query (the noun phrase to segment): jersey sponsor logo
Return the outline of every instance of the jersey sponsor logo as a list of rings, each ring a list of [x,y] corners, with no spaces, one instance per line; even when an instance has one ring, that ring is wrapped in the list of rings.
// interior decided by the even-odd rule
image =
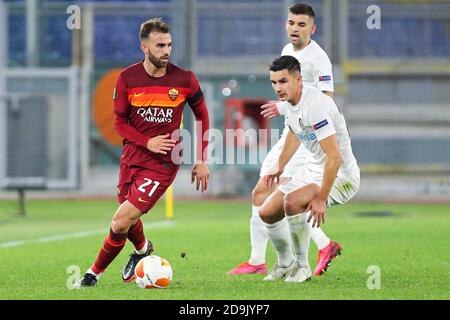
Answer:
[[[313,129],[316,130],[317,130],[327,125],[328,125],[328,123],[327,119],[325,119],[314,125],[313,124]]]
[[[305,132],[302,132],[298,134],[298,137],[303,141],[308,142],[313,141],[317,139],[317,137],[314,132],[309,133]]]
[[[152,107],[150,108],[140,108],[137,110],[137,114],[143,118],[145,119],[143,120],[147,122],[160,123],[171,123],[172,121],[173,113],[173,109],[165,108],[160,108]]]
[[[332,80],[331,75],[326,75],[322,76],[319,76],[319,80],[320,82],[325,81],[330,81]]]
[[[175,101],[177,98],[179,94],[179,91],[175,88],[173,88],[168,91],[169,98],[173,101]]]
[[[145,94],[144,92],[140,93],[134,93],[133,96],[134,98],[139,97]]]

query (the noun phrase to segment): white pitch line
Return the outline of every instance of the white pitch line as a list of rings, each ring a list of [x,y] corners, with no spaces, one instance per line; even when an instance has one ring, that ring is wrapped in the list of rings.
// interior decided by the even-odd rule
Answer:
[[[70,239],[81,238],[87,237],[100,234],[106,234],[109,229],[102,228],[100,229],[91,230],[65,234],[42,237],[34,239],[26,240],[19,240],[11,241],[0,243],[0,248],[7,248],[18,247],[24,245],[35,243],[45,243],[58,241],[62,241]],[[145,224],[144,227],[155,229],[173,226],[176,223],[173,221],[159,221],[161,222],[149,223]]]
[[[7,248],[14,247],[22,245],[27,241],[24,240],[20,240],[16,241],[12,241],[3,243],[0,244],[0,248]]]

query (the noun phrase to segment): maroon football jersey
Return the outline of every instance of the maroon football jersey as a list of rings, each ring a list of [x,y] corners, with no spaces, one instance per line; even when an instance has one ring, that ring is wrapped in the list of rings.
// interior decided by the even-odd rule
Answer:
[[[209,118],[202,91],[194,74],[169,63],[165,75],[161,77],[152,77],[145,70],[142,61],[123,70],[119,76],[114,94],[114,105],[115,127],[120,136],[124,137],[121,161],[130,166],[137,166],[147,168],[155,167],[155,162],[173,163],[170,152],[165,155],[153,153],[147,149],[147,143],[150,138],[168,133],[172,138],[172,133],[180,128],[184,106],[187,101],[195,116],[196,120],[202,122],[201,137],[209,128]],[[205,160],[207,141],[202,141],[198,147],[199,153],[198,160]]]

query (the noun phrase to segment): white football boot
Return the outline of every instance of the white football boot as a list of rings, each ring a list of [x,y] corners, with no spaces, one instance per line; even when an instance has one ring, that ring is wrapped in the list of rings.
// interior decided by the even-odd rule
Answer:
[[[289,266],[285,267],[280,267],[277,262],[275,266],[263,280],[266,281],[272,281],[284,279],[295,267],[296,265],[296,261],[294,260]]]
[[[296,260],[294,264],[295,265],[294,267],[286,278],[284,282],[297,283],[301,283],[311,279],[312,274],[311,269],[309,266],[305,267],[300,266],[298,262]]]

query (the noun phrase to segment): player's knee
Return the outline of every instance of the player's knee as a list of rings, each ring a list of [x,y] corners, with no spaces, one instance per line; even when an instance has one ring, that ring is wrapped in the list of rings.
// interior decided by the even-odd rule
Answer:
[[[252,191],[252,204],[257,206],[261,206],[263,203],[266,197],[267,190],[263,189],[265,188],[258,185],[257,185]]]
[[[256,186],[252,191],[252,204],[255,205],[256,201],[258,198],[258,190]]]
[[[265,223],[267,218],[267,213],[264,207],[261,207],[258,211],[259,216]]]
[[[116,233],[121,233],[119,234],[127,233],[130,227],[133,223],[133,221],[125,217],[115,216],[112,221],[111,226],[112,231]]]
[[[126,232],[127,232],[127,230],[121,220],[113,219],[113,220],[110,227],[111,227],[111,229],[114,233],[118,233],[122,234]]]
[[[273,214],[268,210],[264,207],[261,207],[259,210],[259,215],[262,221],[266,223],[275,223],[276,221],[274,218]]]
[[[287,215],[292,215],[297,214],[304,211],[301,204],[297,201],[300,200],[296,198],[289,194],[286,194],[284,198],[283,204],[284,210]]]

